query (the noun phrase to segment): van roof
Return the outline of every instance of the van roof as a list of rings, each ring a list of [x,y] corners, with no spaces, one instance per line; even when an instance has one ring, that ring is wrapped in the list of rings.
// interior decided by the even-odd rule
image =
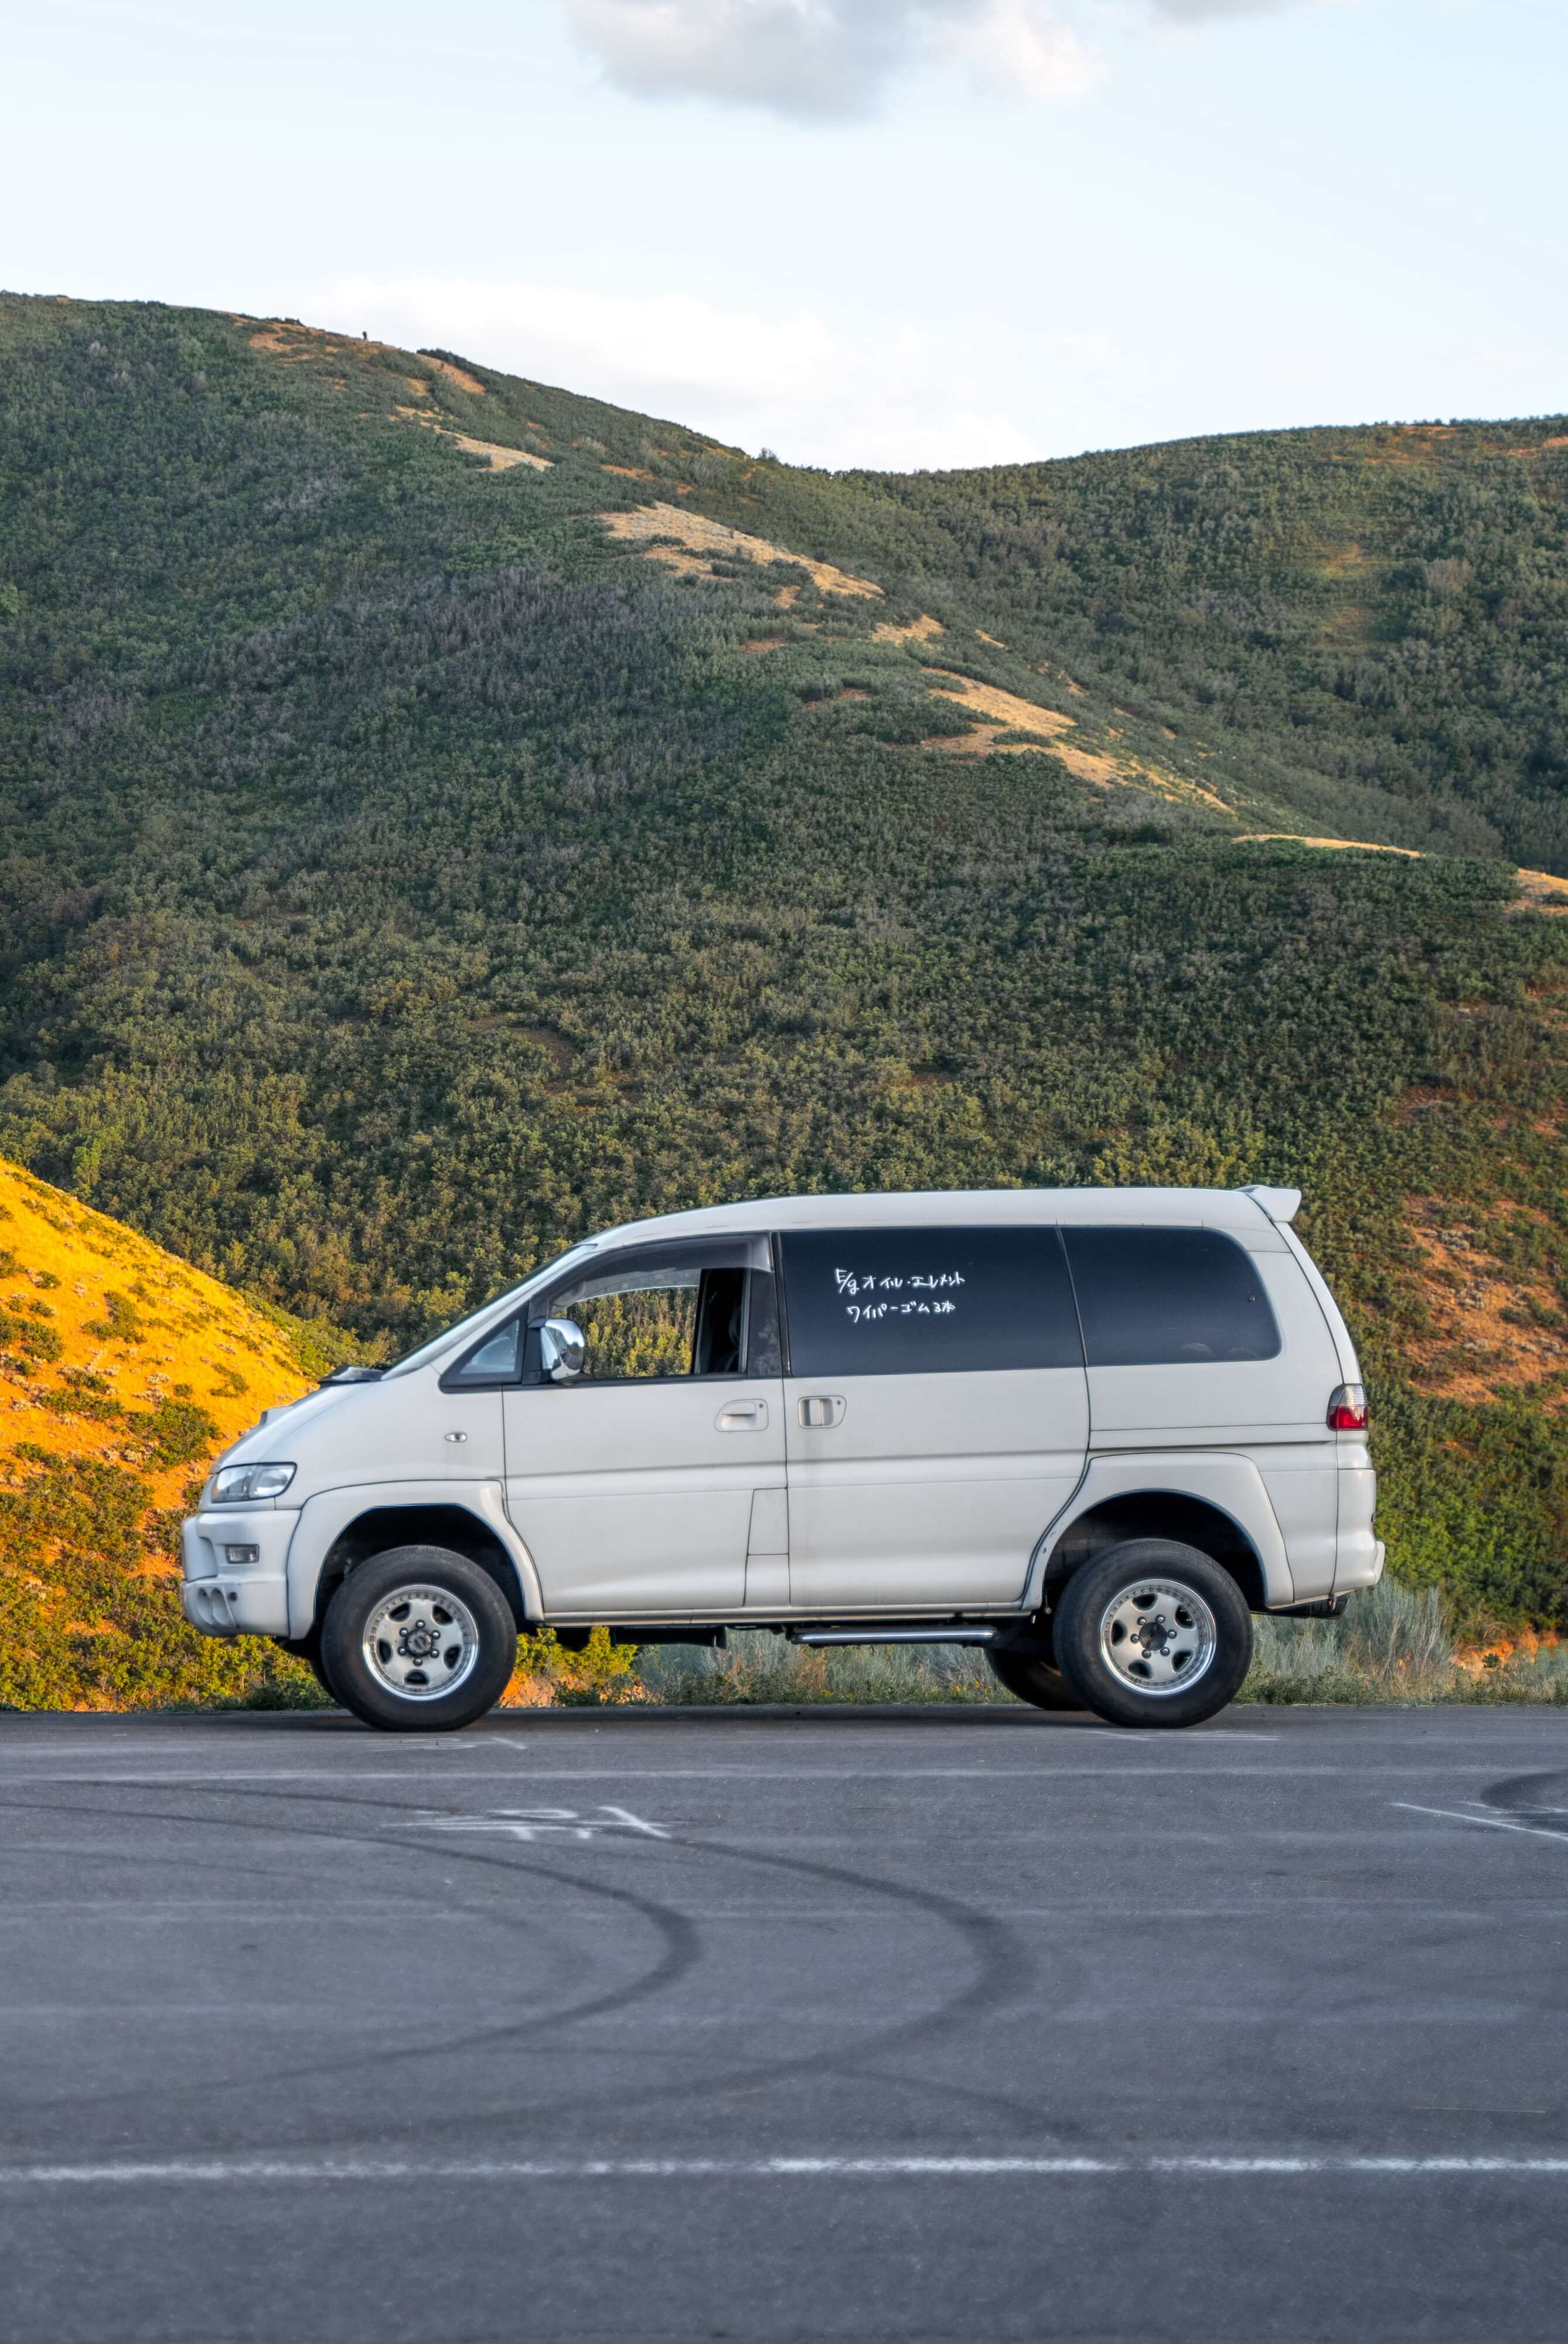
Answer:
[[[1201,1225],[1236,1229],[1256,1243],[1291,1217],[1300,1201],[1300,1191],[1277,1188],[1227,1190],[1202,1187],[1104,1187],[836,1194],[759,1198],[654,1217],[602,1232],[595,1242],[602,1246],[734,1231],[967,1224],[1005,1226],[1033,1223]]]

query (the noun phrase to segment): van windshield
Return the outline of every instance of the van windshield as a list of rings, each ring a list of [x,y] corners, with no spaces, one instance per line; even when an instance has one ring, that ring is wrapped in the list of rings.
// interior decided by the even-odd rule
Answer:
[[[599,1241],[592,1239],[582,1242],[538,1268],[527,1279],[477,1308],[393,1363],[385,1371],[383,1380],[429,1366],[471,1336],[481,1332],[487,1321],[525,1298],[534,1288],[568,1265],[592,1253]]]

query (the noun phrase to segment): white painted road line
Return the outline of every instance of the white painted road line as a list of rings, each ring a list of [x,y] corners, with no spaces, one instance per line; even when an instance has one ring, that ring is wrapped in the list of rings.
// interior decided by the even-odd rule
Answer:
[[[1522,1824],[1489,1814],[1437,1809],[1404,1802],[1392,1802],[1393,1805],[1402,1811],[1547,1838],[1560,1844],[1568,1844],[1568,1834]]]
[[[527,1843],[555,1834],[584,1843],[616,1834],[668,1841],[672,1834],[664,1827],[636,1816],[622,1806],[603,1806],[592,1814],[566,1809],[498,1810],[474,1815],[424,1814],[405,1819],[407,1827],[449,1833],[501,1835]]]
[[[959,2154],[743,2157],[395,2159],[351,2157],[237,2157],[86,2163],[39,2163],[0,2167],[0,2187],[120,2185],[197,2186],[439,2181],[762,2180],[868,2178],[1057,2178],[1128,2177],[1183,2178],[1422,2178],[1469,2177],[1568,2178],[1568,2155],[1376,2156],[1372,2155],[981,2156]]]

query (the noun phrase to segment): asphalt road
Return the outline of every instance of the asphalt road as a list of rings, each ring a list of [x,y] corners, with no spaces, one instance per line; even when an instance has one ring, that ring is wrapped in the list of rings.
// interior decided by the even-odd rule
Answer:
[[[515,1713],[454,1738],[379,1737],[336,1715],[0,1718],[0,2327],[12,2344],[149,2340],[477,2344],[477,2339],[1562,2339],[1568,2335],[1568,1716],[1542,1711],[1236,1712],[1199,1732],[1161,1737],[1001,1710],[861,1713]]]

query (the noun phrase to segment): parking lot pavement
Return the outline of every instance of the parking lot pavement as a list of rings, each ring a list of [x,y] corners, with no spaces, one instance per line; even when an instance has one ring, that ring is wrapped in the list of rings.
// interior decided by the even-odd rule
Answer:
[[[1017,1711],[509,1713],[458,1737],[377,1737],[337,1714],[1,1719],[0,2198],[5,2333],[13,2339],[1562,2339],[1568,2330],[1568,1718],[1545,1710],[1236,1711],[1194,1733],[1143,1735]]]

